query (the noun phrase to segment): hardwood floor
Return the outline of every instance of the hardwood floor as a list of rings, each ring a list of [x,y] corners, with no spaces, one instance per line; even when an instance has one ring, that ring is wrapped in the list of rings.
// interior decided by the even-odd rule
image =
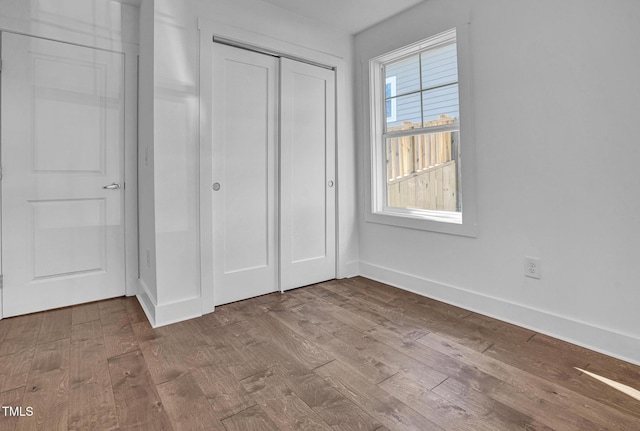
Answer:
[[[0,404],[0,430],[227,430],[564,430],[640,430],[640,401],[575,369],[580,368],[640,390],[640,367],[518,327],[362,278],[323,283],[281,294],[272,294],[220,307],[213,313],[196,319],[152,330],[135,298],[121,298],[12,318],[0,321]]]

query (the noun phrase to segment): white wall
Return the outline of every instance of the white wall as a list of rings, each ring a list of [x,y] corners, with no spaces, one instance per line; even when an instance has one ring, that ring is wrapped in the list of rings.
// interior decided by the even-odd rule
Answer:
[[[18,32],[96,47],[122,51],[122,43],[138,44],[137,23],[138,7],[109,0],[0,0],[0,29]]]
[[[640,260],[640,177],[637,170],[640,165],[640,123],[635,118],[640,112],[640,26],[640,3],[633,1],[574,0],[525,2],[508,0],[462,1],[431,0],[356,35],[356,56],[365,64],[371,57],[429,36],[451,17],[471,12],[470,36],[473,107],[475,127],[478,237],[470,238],[412,230],[359,221],[361,274],[599,350],[640,364],[640,289],[634,269]],[[369,179],[364,177],[364,133],[368,128],[367,67],[356,70],[356,100],[359,140],[359,191]],[[541,257],[542,280],[523,277],[524,255]],[[359,201],[361,212],[366,208],[364,194]]]
[[[355,150],[353,134],[352,37],[341,30],[327,27],[258,0],[189,0],[178,2],[167,0],[155,0],[154,45],[154,153],[155,243],[157,285],[155,325],[159,325],[201,314],[199,220],[199,178],[198,174],[199,158],[199,35],[197,29],[198,19],[219,23],[343,58],[347,66],[338,72],[338,85],[340,89],[338,100],[339,121],[338,132],[340,166],[338,188],[341,210],[339,219],[340,241],[340,274],[344,276],[357,274],[358,268],[355,185]]]
[[[140,7],[140,48],[139,65],[138,136],[137,174],[139,183],[138,189],[139,233],[139,242],[138,253],[140,286],[138,292],[138,297],[145,310],[151,314],[150,319],[154,319],[155,304],[157,303],[156,269],[155,246],[155,213],[154,190],[154,24],[155,17],[154,10],[154,0],[142,0]]]

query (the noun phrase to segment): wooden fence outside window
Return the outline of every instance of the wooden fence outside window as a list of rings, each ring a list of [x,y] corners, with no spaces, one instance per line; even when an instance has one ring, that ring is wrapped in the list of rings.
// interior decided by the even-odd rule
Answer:
[[[459,211],[457,195],[457,155],[458,131],[444,131],[389,138],[386,141],[387,181],[387,205],[393,207],[448,211]],[[455,123],[456,119],[443,115],[439,118],[425,123],[425,127],[447,125]],[[420,123],[416,124],[411,122],[405,122],[401,125],[388,128],[388,132],[422,128]]]

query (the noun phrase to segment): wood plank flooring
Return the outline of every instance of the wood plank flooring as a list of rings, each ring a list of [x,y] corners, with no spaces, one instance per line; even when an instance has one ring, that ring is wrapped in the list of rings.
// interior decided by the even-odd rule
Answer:
[[[281,294],[277,293],[218,307],[214,313],[196,319],[156,329],[151,328],[135,298],[121,298],[0,320],[0,405],[0,430],[186,430],[258,431],[263,430],[488,430],[640,430],[640,401],[575,369],[583,369],[640,390],[640,367],[512,325],[359,277],[318,284]]]

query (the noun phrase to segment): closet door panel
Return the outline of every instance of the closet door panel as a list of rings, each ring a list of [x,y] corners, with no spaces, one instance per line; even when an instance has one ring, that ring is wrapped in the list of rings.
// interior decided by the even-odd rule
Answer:
[[[274,57],[214,43],[213,60],[213,116],[212,179],[213,267],[214,296],[215,306],[276,291],[277,285],[276,191],[277,98],[278,60]]]
[[[280,264],[281,289],[285,290],[335,278],[335,92],[334,71],[286,59],[281,59],[281,123],[280,146]]]

